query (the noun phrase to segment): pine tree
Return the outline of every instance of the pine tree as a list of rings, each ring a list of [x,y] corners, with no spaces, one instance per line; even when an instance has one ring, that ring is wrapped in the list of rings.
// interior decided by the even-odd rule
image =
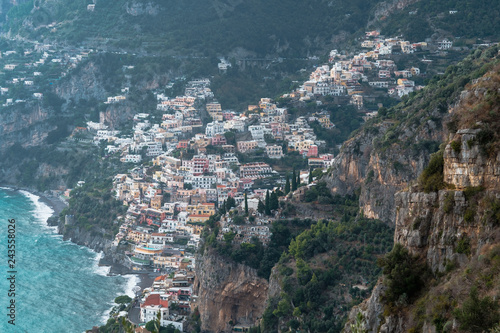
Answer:
[[[244,205],[245,215],[249,216],[248,215],[248,207],[247,194],[245,191],[244,198]]]
[[[271,215],[270,203],[270,199],[269,190],[267,190],[265,200],[265,214],[267,215]]]
[[[296,176],[295,167],[293,170],[292,177],[292,181],[291,190],[294,191],[297,189],[297,180]]]
[[[308,182],[310,185],[313,181],[313,177],[312,172],[313,171],[312,166],[310,169]]]

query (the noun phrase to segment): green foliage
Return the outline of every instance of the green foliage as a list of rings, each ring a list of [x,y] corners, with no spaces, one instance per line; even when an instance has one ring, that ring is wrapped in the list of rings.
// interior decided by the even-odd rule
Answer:
[[[115,298],[114,302],[118,304],[124,304],[129,303],[133,300],[128,296],[126,295],[122,295]]]
[[[305,202],[312,202],[317,200],[322,204],[330,204],[333,202],[333,198],[330,191],[325,182],[319,182],[317,185],[310,187],[307,191],[305,195]]]
[[[367,176],[365,180],[365,184],[369,184],[373,181],[374,177],[374,170],[370,170],[367,175]]]
[[[459,154],[461,150],[461,142],[459,141],[452,141],[450,144],[451,147],[456,154]]]
[[[333,250],[338,250],[342,252],[343,245],[341,240],[364,241],[366,233],[372,237],[378,235],[388,240],[390,237],[390,230],[382,222],[365,219],[359,219],[355,221],[337,222],[331,221],[327,223],[320,221],[316,224],[312,226],[310,230],[306,230],[294,239],[290,244],[289,250],[290,254],[296,258],[300,258],[305,259],[310,258],[317,254]],[[390,244],[390,241],[385,241],[372,246],[371,251],[384,254],[387,249],[387,244]]]
[[[470,239],[466,236],[465,235],[461,237],[457,244],[456,251],[457,253],[469,255],[471,254],[471,250]]]
[[[239,225],[241,225],[245,223],[245,217],[244,217],[240,215],[237,215],[233,217],[233,220],[234,224]]]
[[[477,288],[473,286],[467,299],[463,302],[462,306],[454,311],[454,315],[460,323],[460,329],[472,332],[483,332],[491,328],[500,321],[499,305],[497,300],[492,300],[488,295],[483,298],[480,298]]]
[[[285,195],[287,195],[290,191],[290,178],[288,174],[286,176],[286,180],[284,190]]]
[[[178,2],[170,0],[152,2],[151,8],[154,14],[129,15],[124,9],[128,5],[126,0],[118,0],[99,4],[94,12],[87,12],[86,7],[87,2],[79,0],[59,5],[54,9],[49,6],[44,6],[32,12],[34,29],[30,30],[31,38],[36,39],[43,31],[43,26],[51,22],[67,22],[53,33],[59,40],[75,43],[91,42],[98,38],[110,38],[110,46],[122,49],[141,49],[146,51],[181,52],[204,55],[214,60],[217,54],[226,54],[238,47],[243,48],[260,56],[276,52],[277,41],[286,41],[288,47],[281,52],[291,57],[308,55],[307,51],[317,50],[324,47],[324,43],[331,43],[331,36],[342,31],[352,33],[365,28],[371,10],[378,0],[369,0],[362,2],[344,2],[336,0],[330,4],[320,1],[314,1],[313,5],[294,0],[274,1],[253,0],[246,2],[230,3],[222,5],[204,1]],[[22,23],[33,7],[33,0],[25,5],[13,8],[9,13],[9,27],[14,34],[25,29]],[[306,30],[310,40],[304,41]],[[272,34],[273,38],[261,38]],[[342,8],[342,10],[332,10],[332,8]]]
[[[480,186],[475,187],[469,186],[468,188],[467,186],[463,193],[467,201],[471,201],[473,200],[477,201],[478,197],[478,195],[484,192],[484,187]]]
[[[75,215],[75,225],[96,232],[101,229],[105,230],[109,237],[113,237],[118,231],[119,224],[116,221],[117,216],[126,213],[126,208],[121,202],[116,200],[110,195],[112,188],[111,180],[93,183],[88,181],[84,186],[75,188],[71,193],[71,197],[69,201],[69,206],[65,209],[61,215],[63,219],[65,215]]]
[[[451,213],[453,209],[454,205],[454,192],[447,192],[445,198],[444,197],[443,207],[443,211],[447,214]]]
[[[363,281],[371,286],[376,282],[380,270],[376,264],[376,256],[386,252],[392,243],[392,230],[381,222],[352,216],[340,222],[329,221],[329,222],[320,221],[301,233],[292,240],[289,247],[289,251],[292,260],[280,260],[278,268],[283,291],[279,299],[272,301],[263,316],[263,324],[267,331],[275,330],[278,322],[285,323],[294,330],[317,332],[340,332],[346,314],[345,310],[351,306],[360,302],[370,293],[370,289],[362,290],[352,287],[354,280]],[[353,300],[350,304],[346,304],[344,297],[337,294],[344,284],[351,285],[349,293]]]
[[[412,256],[408,251],[408,250],[398,243],[394,247],[391,251],[382,258],[380,258],[378,263],[382,269],[385,277],[384,283],[387,287],[384,297],[389,304],[393,304],[403,299],[413,297],[421,289],[424,284],[423,275],[425,271],[425,267],[423,265],[419,264],[417,258]]]
[[[365,333],[369,332],[365,329],[364,321],[364,318],[361,312],[358,312],[357,316],[356,314],[355,322],[352,324],[350,324],[351,332],[354,333]]]
[[[489,197],[484,201],[486,206],[484,218],[485,218],[485,221],[492,223],[497,226],[499,226],[500,224],[500,200],[496,198],[490,197]]]
[[[435,192],[446,187],[443,178],[443,171],[444,165],[443,152],[441,149],[440,151],[432,155],[429,163],[422,173],[419,179],[419,183],[423,190],[427,193],[431,192]]]
[[[464,215],[464,221],[468,223],[472,223],[474,220],[476,213],[475,209],[471,207],[468,207],[465,212]]]
[[[464,0],[454,1],[437,1],[433,0],[422,3],[416,3],[392,14],[382,30],[383,34],[394,35],[401,34],[413,41],[421,41],[430,36],[434,31],[445,31],[452,36],[460,36],[460,41],[466,41],[469,37],[476,41],[476,38],[485,38],[497,36],[500,26],[495,16],[499,9],[498,3],[492,0],[484,1],[477,5]],[[457,10],[457,14],[449,14],[450,9]],[[409,10],[417,13],[413,15],[408,15]],[[481,21],[485,24],[476,24]],[[462,46],[466,45],[462,42]]]

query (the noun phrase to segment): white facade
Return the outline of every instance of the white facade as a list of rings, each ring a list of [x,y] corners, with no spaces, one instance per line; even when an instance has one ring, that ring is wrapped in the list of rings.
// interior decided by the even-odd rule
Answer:
[[[225,132],[224,128],[224,124],[220,122],[216,121],[207,124],[205,132],[206,136],[210,138],[215,136],[217,134],[222,134]]]

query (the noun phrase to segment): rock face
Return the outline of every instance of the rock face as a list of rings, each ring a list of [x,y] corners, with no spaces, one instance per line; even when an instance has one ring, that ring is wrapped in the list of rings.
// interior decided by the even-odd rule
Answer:
[[[105,111],[100,112],[99,116],[100,120],[99,119],[100,123],[104,123],[112,128],[117,128],[125,124],[132,119],[136,111],[133,105],[129,102],[125,101],[118,104],[112,104],[107,107]]]
[[[394,242],[401,244],[414,255],[425,259],[430,270],[435,273],[444,273],[449,265],[464,267],[470,262],[470,257],[479,255],[484,247],[494,242],[495,231],[499,228],[489,220],[489,200],[500,199],[498,169],[500,165],[498,157],[489,158],[482,155],[477,144],[472,144],[476,131],[467,129],[458,132],[455,141],[461,135],[461,140],[467,140],[469,144],[461,145],[460,153],[455,152],[449,143],[446,147],[444,157],[444,178],[457,189],[429,193],[419,192],[416,186],[407,191],[399,192],[395,195],[396,214]],[[382,303],[380,297],[384,287],[380,280],[370,298],[352,311],[349,317],[353,320],[359,311],[363,314],[369,332],[406,332],[409,328],[407,323],[412,321],[409,312],[384,317]],[[432,332],[435,328],[433,323],[425,322],[426,331]],[[472,186],[478,189],[475,195],[470,193]],[[350,328],[346,326],[345,331],[350,333]],[[379,318],[384,318],[382,326]]]
[[[104,82],[105,78],[102,77],[102,69],[92,61],[90,61],[75,70],[67,79],[62,81],[55,89],[55,93],[60,97],[66,101],[72,99],[77,103],[80,99],[84,99],[88,100],[93,98],[99,100],[105,100],[107,95],[106,89],[104,87]]]
[[[482,153],[479,145],[474,144],[477,140],[477,134],[481,131],[478,129],[464,129],[457,132],[452,141],[456,149],[452,148],[452,144],[447,144],[444,154],[445,163],[444,174],[444,182],[452,184],[457,188],[461,188],[483,186],[494,188],[500,188],[500,153],[494,158],[488,158]]]
[[[414,124],[400,130],[404,127],[391,121],[386,121],[369,128],[365,128],[351,139],[345,142],[340,153],[336,158],[327,179],[333,193],[337,193],[341,195],[350,194],[359,189],[360,193],[360,206],[363,210],[365,216],[382,220],[392,225],[395,218],[395,204],[394,197],[395,193],[403,189],[421,173],[429,158],[429,154],[443,139],[444,133],[436,120],[429,120],[420,125]],[[444,116],[435,109],[432,114],[435,119],[440,119]]]
[[[65,225],[63,221],[57,221],[52,220],[52,224],[57,223],[58,229],[58,233],[62,235],[64,240],[69,240],[76,244],[87,247],[92,250],[98,253],[103,252],[104,256],[101,260],[101,263],[112,266],[112,271],[120,269],[114,273],[123,274],[129,270],[123,265],[126,261],[125,254],[119,253],[113,244],[112,240],[105,238],[100,234],[93,232],[91,232],[79,227]]]
[[[268,281],[257,276],[256,270],[244,265],[235,263],[228,259],[223,258],[212,249],[207,249],[202,256],[198,255],[196,259],[196,272],[195,291],[198,295],[197,305],[200,312],[202,324],[202,330],[210,332],[232,332],[230,322],[243,324],[254,325],[261,317],[265,309],[269,285]]]
[[[446,143],[443,147],[442,172],[443,189],[429,193],[421,192],[420,186],[413,185],[426,164],[417,159],[403,175],[379,168],[388,166],[387,162],[398,155],[410,156],[401,141],[401,133],[412,132],[411,122],[400,122],[396,128],[398,132],[397,140],[377,147],[377,142],[383,135],[386,139],[391,130],[380,129],[372,138],[374,150],[368,159],[362,151],[371,149],[366,130],[353,138],[338,158],[331,174],[331,186],[341,192],[357,186],[361,187],[361,204],[365,207],[374,202],[372,198],[363,194],[370,191],[369,183],[378,180],[376,188],[381,189],[386,186],[392,199],[384,196],[386,212],[371,209],[376,214],[393,219],[395,226],[394,242],[402,245],[427,265],[434,275],[435,283],[427,283],[427,289],[421,292],[417,303],[403,303],[386,310],[382,297],[385,287],[381,278],[373,291],[371,297],[352,310],[344,331],[351,332],[351,323],[355,321],[358,313],[362,313],[365,326],[368,332],[402,333],[410,330],[422,332],[457,331],[459,326],[451,313],[469,293],[474,277],[467,274],[476,274],[476,280],[489,268],[481,257],[500,243],[500,235],[498,207],[500,203],[500,154],[497,149],[498,143],[498,105],[484,102],[485,96],[499,92],[498,70],[493,70],[474,80],[454,100],[448,100],[450,117],[440,116],[442,120],[453,119],[449,122],[451,134],[432,123],[432,115],[424,124],[428,133],[421,132],[415,136],[421,139],[429,138]],[[441,177],[441,170],[438,166],[434,171],[433,179],[439,181]],[[436,315],[449,321],[436,324]],[[371,167],[375,171],[369,178],[367,170]],[[356,174],[363,177],[364,182],[355,179]],[[383,155],[380,147],[388,147]],[[449,309],[438,306],[446,303]]]
[[[55,127],[47,122],[49,115],[49,111],[41,106],[41,103],[21,103],[4,109],[0,115],[0,151],[16,143],[19,143],[24,146],[33,146],[41,144],[49,131],[54,129]]]

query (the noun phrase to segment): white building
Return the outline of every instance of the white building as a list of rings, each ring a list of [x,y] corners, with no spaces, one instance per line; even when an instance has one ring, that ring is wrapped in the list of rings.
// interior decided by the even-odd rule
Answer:
[[[142,159],[141,155],[139,155],[127,154],[127,155],[121,158],[120,161],[126,163],[140,163]]]
[[[206,136],[210,138],[215,136],[217,134],[222,134],[225,132],[224,127],[224,123],[218,122],[219,121],[215,121],[207,124],[205,132]]]

